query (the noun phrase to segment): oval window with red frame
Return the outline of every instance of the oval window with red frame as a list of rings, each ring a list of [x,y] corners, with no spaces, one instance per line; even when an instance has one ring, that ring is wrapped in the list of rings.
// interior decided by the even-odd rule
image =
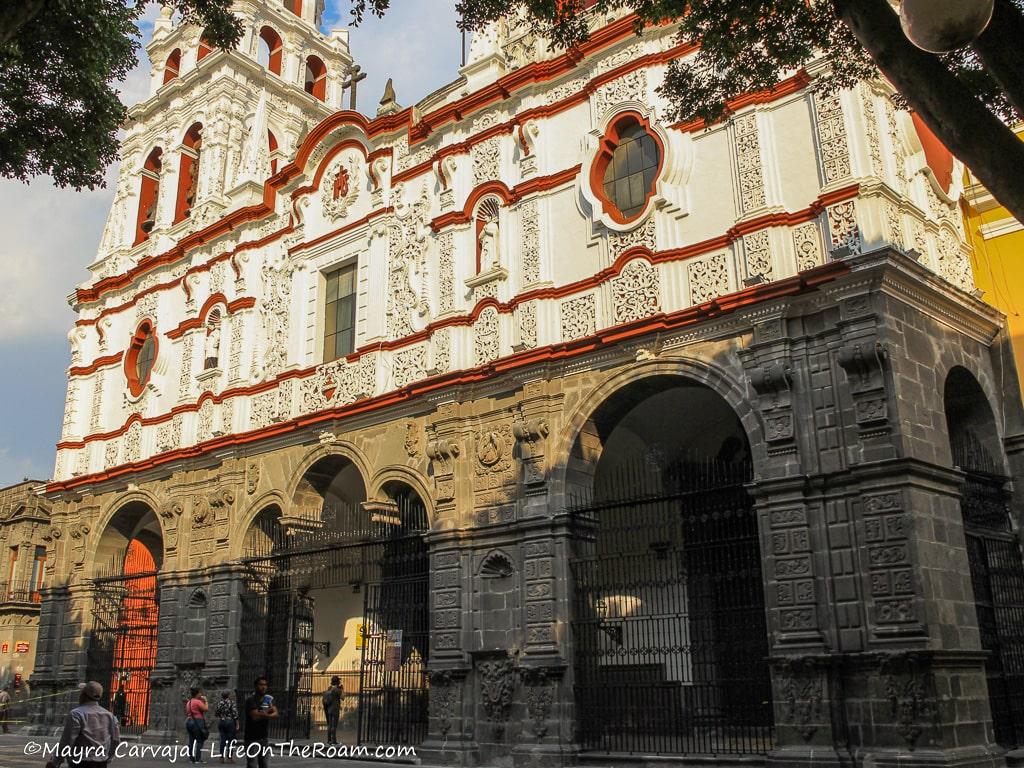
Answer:
[[[592,169],[591,180],[594,191],[603,204],[604,211],[619,223],[627,223],[636,218],[643,212],[654,193],[663,158],[662,144],[644,117],[636,113],[625,113],[614,120],[602,141]]]
[[[130,393],[134,397],[141,395],[151,375],[157,354],[157,343],[155,330],[152,323],[147,320],[140,324],[131,342],[125,361],[125,369]]]

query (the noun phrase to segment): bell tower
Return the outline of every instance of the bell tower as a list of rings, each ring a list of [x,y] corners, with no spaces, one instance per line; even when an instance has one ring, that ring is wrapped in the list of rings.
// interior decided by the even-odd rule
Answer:
[[[218,219],[231,210],[261,200],[264,181],[293,156],[301,137],[324,118],[341,107],[343,81],[352,66],[347,29],[320,31],[325,0],[235,0],[233,10],[243,24],[243,34],[235,50],[223,51],[208,44],[200,27],[176,22],[166,7],[154,25],[153,37],[146,50],[151,63],[150,97],[130,108],[121,152],[122,162],[115,197],[96,259],[90,268],[96,279],[123,272],[145,256],[165,251],[181,238]]]

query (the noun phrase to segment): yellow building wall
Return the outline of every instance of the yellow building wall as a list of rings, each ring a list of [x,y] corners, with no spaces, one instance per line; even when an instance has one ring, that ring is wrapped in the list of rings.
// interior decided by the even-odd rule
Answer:
[[[999,205],[969,171],[965,180],[964,211],[967,234],[973,250],[972,261],[976,285],[984,292],[983,299],[1006,314],[1018,374],[1024,374],[1024,282],[1024,226]],[[1024,140],[1024,129],[1018,129],[1018,135]],[[1022,378],[1022,394],[1024,394],[1024,378]]]

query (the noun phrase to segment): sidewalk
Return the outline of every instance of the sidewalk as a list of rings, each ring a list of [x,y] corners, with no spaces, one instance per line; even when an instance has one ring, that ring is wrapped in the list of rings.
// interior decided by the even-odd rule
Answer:
[[[319,755],[315,750],[313,744],[308,742],[295,742],[289,746],[277,747],[269,760],[270,768],[359,768],[381,768],[385,766],[406,766],[419,760],[404,758],[397,762],[323,757],[327,745],[320,745]],[[23,736],[19,734],[0,734],[0,765],[4,768],[41,768],[48,761],[43,744],[56,745],[57,738],[47,737]],[[173,765],[189,765],[187,754],[187,743],[184,739],[176,744],[163,745],[128,742],[121,749],[127,756],[112,761],[110,765],[137,768]],[[208,741],[204,750],[203,761],[210,766],[221,766],[220,757],[211,757],[211,746],[216,748],[217,744]],[[235,765],[243,768],[245,761],[236,759]]]

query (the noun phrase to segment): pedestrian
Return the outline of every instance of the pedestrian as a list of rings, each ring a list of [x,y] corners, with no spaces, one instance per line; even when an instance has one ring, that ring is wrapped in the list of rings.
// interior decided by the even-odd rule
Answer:
[[[118,721],[111,712],[101,706],[99,702],[103,695],[103,687],[99,682],[89,681],[83,687],[80,694],[79,705],[66,716],[62,735],[58,745],[55,758],[47,763],[47,768],[58,768],[65,759],[75,768],[105,768],[120,741],[120,731]]]
[[[337,730],[343,693],[341,686],[341,679],[337,676],[333,676],[330,681],[330,687],[323,693],[322,702],[327,725],[327,744],[337,744]]]
[[[261,675],[254,682],[254,692],[244,703],[245,720],[244,735],[247,768],[267,768],[268,763],[266,754],[268,742],[269,720],[278,717],[278,711],[273,702],[273,698],[268,692],[268,680]]]
[[[222,694],[222,699],[217,705],[215,712],[218,719],[218,728],[220,736],[220,743],[221,763],[225,762],[225,756],[229,762],[234,763],[234,751],[238,728],[238,710],[230,691],[224,690]]]
[[[11,700],[10,691],[10,685],[6,685],[0,691],[0,724],[2,724],[2,733],[9,733],[8,718]]]
[[[202,755],[203,745],[209,734],[208,728],[205,717],[208,710],[208,706],[205,695],[200,687],[193,687],[190,692],[190,697],[185,705],[186,727],[189,737],[189,758],[192,763],[202,763]]]

